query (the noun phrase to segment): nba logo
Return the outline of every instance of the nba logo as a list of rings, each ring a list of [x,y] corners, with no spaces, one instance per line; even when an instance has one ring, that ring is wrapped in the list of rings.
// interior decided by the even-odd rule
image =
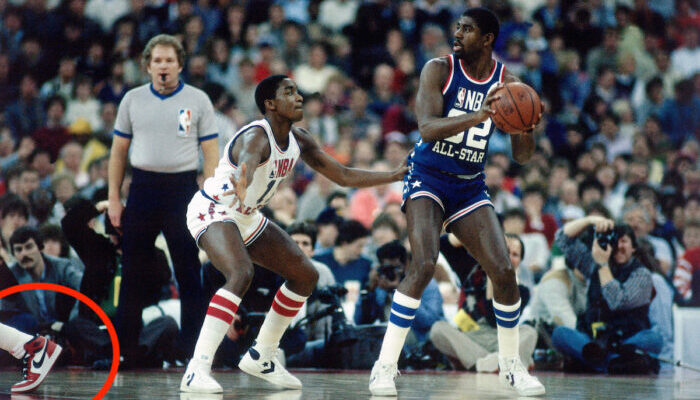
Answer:
[[[455,104],[455,107],[460,108],[462,108],[465,98],[466,94],[466,89],[462,87],[461,87],[458,89],[457,100]]]
[[[191,109],[180,109],[178,116],[178,136],[182,137],[186,137],[190,134],[191,120]]]

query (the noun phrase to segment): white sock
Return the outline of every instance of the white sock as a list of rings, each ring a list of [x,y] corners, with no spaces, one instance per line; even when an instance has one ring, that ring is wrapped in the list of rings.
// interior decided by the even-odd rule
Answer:
[[[257,345],[265,347],[272,346],[278,346],[280,339],[296,314],[303,305],[307,298],[291,291],[285,282],[279,289],[275,297],[270,310],[267,315],[261,327],[256,341]]]
[[[518,322],[520,315],[520,309],[521,301],[519,298],[516,303],[511,305],[504,305],[497,303],[494,299],[493,304],[494,312],[496,317],[499,355],[500,358],[508,358],[519,357],[519,333]]]
[[[212,298],[203,323],[194,352],[193,359],[205,365],[211,366],[216,351],[233,320],[235,314],[241,301],[239,297],[223,288],[218,290]]]
[[[415,299],[400,293],[397,289],[394,293],[390,317],[385,335],[383,340],[379,358],[380,362],[385,363],[396,364],[398,360],[407,335],[409,331],[417,309],[420,304],[420,299]]]
[[[7,351],[14,357],[18,359],[22,359],[26,353],[24,346],[27,342],[31,341],[33,337],[14,328],[0,323],[0,349]]]

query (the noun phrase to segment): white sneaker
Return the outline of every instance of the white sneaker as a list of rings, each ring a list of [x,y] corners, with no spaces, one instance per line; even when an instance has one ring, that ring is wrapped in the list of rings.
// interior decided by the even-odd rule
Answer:
[[[495,353],[490,353],[484,357],[480,358],[476,361],[476,371],[479,372],[489,373],[498,372],[498,353],[494,352]]]
[[[377,396],[397,396],[397,392],[394,380],[399,374],[397,364],[384,363],[380,363],[380,361],[376,361],[372,369],[370,378],[369,389],[372,395]]]
[[[180,391],[184,392],[201,393],[223,393],[223,388],[211,375],[211,367],[192,360],[189,363],[180,385]]]
[[[265,347],[254,345],[246,353],[239,363],[238,366],[241,370],[249,374],[263,379],[273,384],[290,389],[301,389],[302,385],[301,381],[289,373],[284,367],[277,357],[278,351],[278,347]]]
[[[499,358],[499,365],[500,369],[499,378],[504,385],[517,391],[520,396],[530,396],[545,395],[545,389],[538,379],[530,375],[523,365],[519,357],[507,358]]]

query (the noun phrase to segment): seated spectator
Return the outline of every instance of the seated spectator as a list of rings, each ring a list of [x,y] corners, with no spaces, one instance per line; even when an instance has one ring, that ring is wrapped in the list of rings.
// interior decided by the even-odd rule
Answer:
[[[358,281],[363,287],[367,284],[371,267],[371,261],[362,255],[362,251],[366,243],[369,232],[360,222],[353,220],[349,220],[342,223],[338,228],[338,235],[335,241],[335,246],[324,252],[314,256],[314,259],[327,265],[331,270],[337,282],[341,284],[351,280]]]
[[[364,188],[356,190],[350,199],[349,210],[349,217],[360,222],[367,228],[371,227],[372,222],[381,209],[383,209],[384,205],[392,201],[400,201],[401,197],[401,192],[393,190],[390,184]],[[372,165],[371,169],[375,171],[384,171],[386,172],[391,170],[387,162],[383,161],[375,161]]]
[[[527,314],[523,319],[538,322],[542,322],[553,327],[564,326],[575,329],[577,325],[577,315],[581,314],[586,310],[587,292],[587,280],[579,270],[567,267],[563,256],[557,256],[552,259],[552,268],[544,275],[535,289]]]
[[[16,194],[8,193],[0,198],[0,234],[2,241],[6,248],[7,253],[11,255],[12,251],[9,245],[9,240],[12,234],[19,228],[26,225],[29,219],[29,205],[20,198]],[[14,262],[14,257],[10,259]]]
[[[121,253],[119,234],[109,222],[109,218],[105,218],[104,235],[94,229],[96,218],[107,210],[107,201],[100,202],[95,206],[89,201],[78,197],[74,197],[66,202],[66,214],[61,223],[66,239],[75,250],[85,266],[79,290],[99,305],[109,317],[114,317],[118,303],[121,275],[120,257]],[[96,367],[110,366],[111,362],[111,342],[95,313],[84,304],[80,303],[78,315],[70,320],[65,328],[65,333],[75,348],[79,349],[84,362],[90,363],[97,361]],[[173,361],[177,356],[174,345],[178,329],[176,321],[169,315],[162,316],[164,307],[159,309],[158,318],[146,319],[148,309],[144,310],[144,328],[139,339],[143,352],[139,360],[127,359],[127,367],[136,365],[161,367],[163,359]],[[156,304],[166,290],[171,276],[163,251],[157,251],[153,258],[152,266],[144,277],[144,290],[153,295],[146,304]]]
[[[651,329],[649,318],[649,307],[652,299],[653,283],[650,271],[642,262],[641,251],[634,231],[627,225],[615,226],[612,220],[596,216],[589,216],[568,223],[558,232],[555,243],[564,253],[567,264],[581,272],[589,281],[587,310],[577,322],[577,330],[562,325],[554,329],[552,339],[555,347],[567,356],[596,371],[614,373],[631,372],[631,363],[641,361],[647,364],[637,368],[636,372],[647,373],[652,370],[651,361],[648,357],[635,354],[636,349],[658,355],[662,348],[663,339],[659,333]],[[581,238],[581,234],[591,225],[595,226],[596,237],[590,247]],[[611,241],[604,248],[599,245],[602,235]]]
[[[492,284],[481,267],[477,265],[463,282],[464,300],[460,306],[460,310],[455,318],[460,329],[455,328],[446,321],[439,321],[434,324],[430,332],[430,339],[436,347],[452,361],[459,369],[463,368],[468,370],[474,368],[480,372],[494,372],[498,370],[498,344],[496,322],[492,304],[493,294]],[[537,334],[534,328],[528,325],[519,325],[519,352],[524,365],[533,365],[532,355],[537,341]],[[512,265],[517,270],[523,258],[523,250],[522,243],[517,235],[506,234],[506,240]],[[529,292],[526,287],[519,285],[523,308],[529,302]]]
[[[70,139],[70,135],[67,126],[63,123],[66,109],[66,101],[61,97],[57,95],[48,99],[46,105],[46,120],[42,127],[32,133],[32,138],[35,140],[38,147],[48,150],[51,155],[51,160],[56,160],[60,150]]]
[[[633,229],[637,239],[645,239],[649,241],[653,248],[653,255],[660,264],[661,269],[666,277],[670,277],[672,273],[673,257],[673,253],[671,248],[667,241],[659,237],[651,235],[654,223],[646,209],[637,203],[632,203],[625,207],[623,211],[623,221]]]
[[[678,260],[677,266],[673,278],[673,283],[682,301],[693,306],[700,306],[700,221],[696,220],[686,222],[683,232],[683,243],[686,249],[684,253]]]
[[[550,252],[547,240],[543,234],[539,232],[535,232],[525,233],[526,221],[526,217],[525,212],[521,209],[515,208],[506,211],[503,215],[502,220],[503,228],[505,233],[517,235],[523,243],[523,255],[517,275],[519,283],[527,287],[531,290],[534,289],[536,283],[545,271]]]
[[[503,187],[505,171],[503,167],[491,161],[486,164],[484,172],[485,174],[485,183],[488,188],[488,192],[491,198],[494,208],[497,213],[502,213],[507,209],[520,207],[521,203],[519,199],[512,193],[507,190]]]
[[[399,241],[392,241],[378,248],[376,254],[380,266],[371,270],[369,281],[365,289],[361,293],[355,308],[354,320],[356,324],[371,324],[377,321],[386,322],[391,312],[392,299],[394,291],[398,286],[404,275],[408,259],[407,251]],[[442,305],[442,299],[437,282],[433,277],[428,284],[422,296],[420,305],[416,312],[411,329],[414,338],[405,342],[410,346],[424,343],[428,338],[428,334],[431,328],[437,321],[444,320]]]
[[[317,240],[314,247],[316,254],[324,253],[333,248],[339,233],[339,227],[344,219],[337,215],[335,209],[328,207],[318,215],[315,222],[318,231]]]
[[[12,235],[9,241],[13,256],[18,260],[9,266],[19,284],[38,282],[58,284],[78,291],[83,275],[82,271],[68,259],[58,258],[46,255],[42,251],[44,246],[37,229],[26,226],[17,229]],[[68,322],[71,310],[76,303],[75,299],[69,296],[58,295],[52,291],[33,290],[23,292],[18,296],[12,299],[2,299],[2,311],[13,313],[7,324],[27,333],[33,334],[49,327],[56,322]]]

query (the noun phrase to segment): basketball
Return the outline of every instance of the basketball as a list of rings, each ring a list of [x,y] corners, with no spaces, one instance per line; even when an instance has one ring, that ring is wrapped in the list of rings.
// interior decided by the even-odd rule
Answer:
[[[542,106],[539,96],[533,88],[523,83],[517,82],[511,82],[498,89],[501,98],[492,103],[492,109],[496,112],[491,117],[497,128],[502,131],[511,134],[519,134],[528,129],[539,121],[539,116],[542,110]]]

